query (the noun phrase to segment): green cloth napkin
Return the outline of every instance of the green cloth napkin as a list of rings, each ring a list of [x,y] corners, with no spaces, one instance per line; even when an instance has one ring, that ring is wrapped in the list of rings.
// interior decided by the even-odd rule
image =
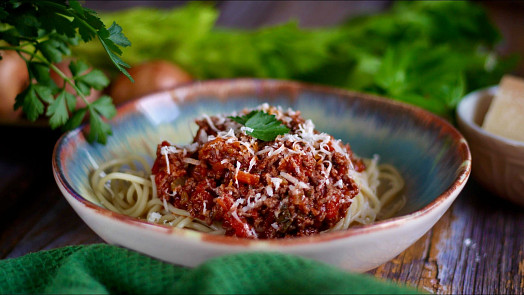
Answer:
[[[417,290],[382,281],[368,275],[348,273],[328,265],[304,258],[274,253],[248,253],[231,255],[212,259],[193,269],[172,265],[126,249],[103,244],[81,246],[72,246],[29,254],[19,258],[0,260],[0,293],[87,293],[91,294],[128,293],[245,293],[311,293],[406,294],[417,294]]]

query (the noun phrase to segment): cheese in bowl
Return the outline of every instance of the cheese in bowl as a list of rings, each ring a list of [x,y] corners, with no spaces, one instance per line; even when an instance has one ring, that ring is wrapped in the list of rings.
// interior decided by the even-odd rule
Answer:
[[[510,139],[524,142],[524,79],[522,78],[506,75],[501,81],[499,85],[498,90],[492,101],[483,121],[482,126],[485,130],[494,134]]]

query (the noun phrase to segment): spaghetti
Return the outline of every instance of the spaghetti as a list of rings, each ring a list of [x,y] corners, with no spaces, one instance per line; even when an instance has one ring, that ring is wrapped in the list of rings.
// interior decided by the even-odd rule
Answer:
[[[405,199],[399,196],[405,182],[392,165],[378,163],[378,155],[371,159],[360,159],[353,156],[350,147],[326,134],[316,132],[311,121],[302,119],[299,112],[272,107],[265,104],[258,108],[274,115],[291,129],[292,133],[279,136],[272,142],[261,142],[246,134],[242,127],[223,117],[217,116],[213,117],[205,116],[196,123],[200,126],[192,145],[176,146],[164,142],[158,147],[156,160],[152,169],[144,158],[133,156],[112,160],[99,166],[91,175],[91,186],[100,204],[113,211],[159,224],[190,229],[213,234],[222,234],[251,238],[277,238],[306,235],[346,229],[355,224],[367,224],[393,216],[405,204]]]

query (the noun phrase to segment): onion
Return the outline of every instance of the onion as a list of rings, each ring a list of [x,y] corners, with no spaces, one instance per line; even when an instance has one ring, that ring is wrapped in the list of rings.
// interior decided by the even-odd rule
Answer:
[[[27,87],[29,79],[26,63],[18,54],[18,53],[12,50],[0,50],[0,55],[3,57],[0,61],[0,118],[10,120],[20,117],[21,109],[14,111],[15,97]]]
[[[130,68],[129,73],[135,81],[133,84],[125,75],[120,74],[111,86],[110,95],[115,103],[117,104],[148,94],[164,90],[170,89],[180,84],[188,82],[192,80],[192,77],[186,72],[176,65],[166,61],[152,61]]]

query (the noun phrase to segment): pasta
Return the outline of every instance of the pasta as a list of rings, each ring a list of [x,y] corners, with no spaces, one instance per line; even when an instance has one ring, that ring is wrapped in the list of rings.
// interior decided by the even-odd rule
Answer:
[[[90,177],[94,194],[101,205],[113,211],[159,224],[190,229],[213,234],[222,234],[250,238],[278,238],[307,235],[347,229],[354,225],[363,225],[391,217],[404,206],[405,200],[400,194],[404,186],[404,181],[396,169],[389,164],[379,164],[379,158],[376,154],[372,159],[361,159],[353,155],[349,146],[327,134],[316,131],[312,122],[301,117],[299,112],[289,109],[285,112],[279,107],[273,107],[263,104],[245,118],[256,116],[256,112],[263,112],[265,124],[279,127],[290,132],[282,132],[272,140],[261,140],[254,137],[253,128],[239,124],[233,117],[203,115],[196,123],[200,127],[191,145],[177,146],[165,141],[158,145],[156,159],[152,168],[144,158],[135,155],[109,161],[97,167]],[[235,117],[242,123],[242,117]]]
[[[203,221],[192,217],[188,211],[177,208],[159,199],[156,193],[154,175],[148,175],[150,168],[145,159],[139,156],[129,156],[112,160],[94,170],[91,177],[91,185],[98,202],[108,209],[122,214],[143,219],[149,222],[181,228],[185,228],[213,234],[225,234],[224,230],[219,223],[208,225]],[[347,229],[351,226],[357,224],[370,224],[377,220],[383,220],[391,217],[405,205],[405,197],[399,195],[404,186],[404,182],[398,171],[392,166],[388,164],[378,164],[378,157],[366,160],[369,166],[365,172],[357,176],[362,191],[354,197],[345,217],[327,232]],[[379,186],[385,186],[379,195]],[[141,165],[143,170],[135,169]]]

